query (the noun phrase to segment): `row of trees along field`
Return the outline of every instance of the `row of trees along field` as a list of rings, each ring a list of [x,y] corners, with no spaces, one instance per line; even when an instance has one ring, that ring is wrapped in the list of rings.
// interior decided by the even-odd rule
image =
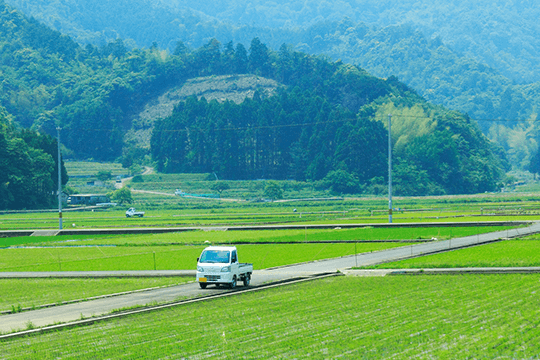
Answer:
[[[9,115],[4,108],[0,107],[0,209],[28,209],[48,207],[53,206],[56,202],[56,191],[58,187],[58,176],[57,143],[55,139],[47,135],[42,135],[30,130],[15,131]],[[66,184],[68,180],[67,172],[62,161],[62,184]]]

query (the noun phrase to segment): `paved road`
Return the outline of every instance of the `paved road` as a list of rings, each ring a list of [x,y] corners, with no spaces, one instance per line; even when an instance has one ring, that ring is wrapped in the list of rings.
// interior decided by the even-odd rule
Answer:
[[[277,282],[293,278],[308,277],[323,273],[330,273],[353,267],[373,264],[459,248],[478,244],[482,244],[504,238],[511,238],[540,232],[540,221],[526,228],[503,231],[460,238],[450,240],[419,244],[387,250],[344,257],[266,270],[254,271],[251,286],[257,286],[271,282]],[[224,292],[228,290],[210,287],[203,291],[195,282],[184,285],[134,293],[95,300],[14,314],[0,316],[0,332],[7,332],[24,329],[31,322],[34,327],[41,327],[60,322],[71,322],[86,317],[102,315],[117,309],[153,303],[171,302],[183,298],[190,298]],[[65,276],[65,273],[4,273],[3,277],[27,277],[32,275],[39,276]],[[84,276],[84,272],[72,275]],[[108,276],[118,276],[117,272]]]
[[[26,329],[29,322],[35,327],[42,327],[60,322],[70,322],[89,317],[103,315],[115,310],[141,305],[176,301],[185,298],[190,298],[221,293],[229,291],[225,289],[218,289],[212,286],[204,290],[200,289],[199,284],[194,282],[183,285],[133,293],[111,297],[30,311],[0,316],[0,332],[7,332]],[[299,269],[291,270],[284,268],[270,271],[264,270],[254,272],[250,286],[257,286],[272,282],[276,282],[298,277],[314,275],[318,272],[306,271]],[[35,277],[65,277],[66,273],[37,273]],[[3,274],[4,278],[29,277],[29,273],[18,273],[16,274]],[[79,271],[76,277],[83,277],[88,276]],[[116,276],[116,274],[108,274],[108,276]],[[195,273],[191,270],[192,274],[195,278]],[[180,275],[186,275],[186,271]],[[243,284],[239,282],[239,287]]]

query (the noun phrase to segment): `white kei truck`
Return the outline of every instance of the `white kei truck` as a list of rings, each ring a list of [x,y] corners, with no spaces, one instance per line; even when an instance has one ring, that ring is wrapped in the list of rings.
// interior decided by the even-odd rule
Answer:
[[[146,212],[140,211],[136,211],[136,209],[132,207],[126,211],[126,217],[130,218],[131,217],[143,217],[145,213]]]
[[[219,287],[222,285],[227,286],[231,289],[236,287],[238,281],[243,281],[243,286],[248,286],[250,282],[253,271],[253,264],[243,263],[239,263],[237,251],[236,247],[218,246],[211,246],[204,249],[197,261],[197,269],[196,278],[201,288],[205,289],[208,285],[213,284]]]

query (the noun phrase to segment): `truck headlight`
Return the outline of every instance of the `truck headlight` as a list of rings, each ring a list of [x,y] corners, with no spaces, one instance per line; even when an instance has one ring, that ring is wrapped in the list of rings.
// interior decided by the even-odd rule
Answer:
[[[199,272],[204,272],[204,268],[203,268],[199,266],[197,268],[198,273]]]
[[[224,266],[221,270],[221,272],[229,272],[231,271],[231,267],[229,266],[225,267]]]

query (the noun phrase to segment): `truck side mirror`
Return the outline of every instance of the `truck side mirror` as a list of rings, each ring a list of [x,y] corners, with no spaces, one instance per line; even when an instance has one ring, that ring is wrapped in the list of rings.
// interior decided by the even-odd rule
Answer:
[[[198,256],[197,261],[198,263],[200,258]]]

